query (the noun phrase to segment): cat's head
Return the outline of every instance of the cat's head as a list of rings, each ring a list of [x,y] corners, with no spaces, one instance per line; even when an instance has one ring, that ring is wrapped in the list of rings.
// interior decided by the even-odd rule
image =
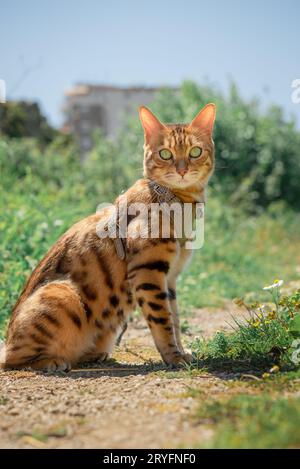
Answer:
[[[163,124],[158,119],[149,109],[143,106],[139,110],[140,117],[144,132],[145,139],[144,150],[144,176],[154,181],[171,189],[185,189],[199,187],[199,189],[204,188],[213,172],[214,166],[214,144],[212,138],[213,127],[215,119],[216,109],[214,104],[208,104],[200,111],[190,124]]]

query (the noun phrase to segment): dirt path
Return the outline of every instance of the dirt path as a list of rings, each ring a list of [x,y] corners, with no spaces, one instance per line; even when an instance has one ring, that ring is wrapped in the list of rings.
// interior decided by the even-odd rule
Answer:
[[[201,389],[203,395],[222,394],[226,390],[227,383],[222,377],[202,372],[191,374],[184,372],[169,372],[162,366],[158,355],[155,351],[149,332],[142,320],[136,320],[130,325],[122,344],[114,354],[114,361],[104,366],[98,365],[92,368],[76,369],[67,374],[62,373],[53,375],[39,374],[28,371],[0,372],[0,448],[21,448],[25,447],[50,448],[158,448],[190,447],[202,443],[212,434],[204,425],[199,425],[192,417],[195,409],[198,404],[188,391],[192,388]],[[192,335],[185,336],[185,343],[191,341],[193,335],[198,335],[201,330],[210,335],[217,330],[228,327],[225,323],[231,319],[228,311],[198,310],[190,320]]]

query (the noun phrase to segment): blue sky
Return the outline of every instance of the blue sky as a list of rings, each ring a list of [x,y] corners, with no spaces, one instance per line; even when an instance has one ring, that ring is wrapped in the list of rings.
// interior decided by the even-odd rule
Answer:
[[[300,2],[296,0],[216,0],[212,1],[194,0],[26,0],[0,0],[0,77],[6,81],[8,97],[12,99],[22,98],[38,100],[52,123],[59,125],[62,121],[63,92],[77,82],[106,83],[124,85],[138,84],[151,85],[167,84],[177,85],[184,79],[192,79],[201,83],[207,79],[225,91],[231,79],[235,80],[243,96],[249,98],[255,95],[262,98],[264,103],[277,103],[283,106],[287,114],[294,113],[300,121],[300,104],[296,105],[291,102],[291,81],[300,77],[300,27]]]

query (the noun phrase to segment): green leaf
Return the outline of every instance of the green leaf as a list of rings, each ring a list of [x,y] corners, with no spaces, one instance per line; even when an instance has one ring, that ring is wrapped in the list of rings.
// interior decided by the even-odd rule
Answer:
[[[290,331],[293,333],[299,333],[300,335],[300,316],[298,313],[290,322]]]

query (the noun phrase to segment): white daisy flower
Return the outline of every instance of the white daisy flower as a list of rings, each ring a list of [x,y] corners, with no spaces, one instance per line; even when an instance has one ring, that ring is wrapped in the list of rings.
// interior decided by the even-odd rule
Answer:
[[[57,220],[54,220],[54,226],[61,226],[63,224],[63,220],[59,219],[55,219]]]
[[[275,279],[277,280],[274,280],[273,284],[268,286],[266,286],[262,289],[265,290],[272,290],[276,288],[278,288],[283,285],[283,280]]]

